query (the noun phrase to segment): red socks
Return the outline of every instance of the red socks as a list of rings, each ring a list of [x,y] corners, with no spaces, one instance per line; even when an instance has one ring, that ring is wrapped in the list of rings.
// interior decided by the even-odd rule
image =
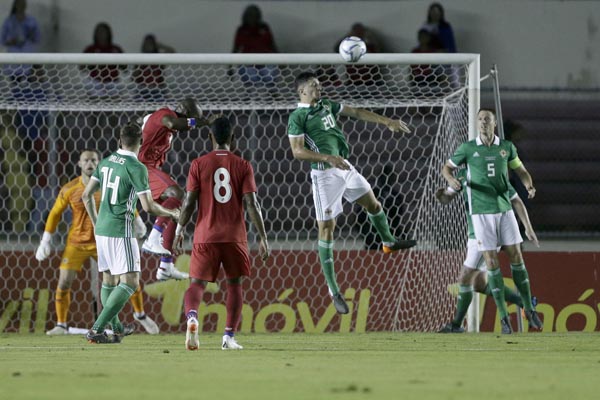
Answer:
[[[164,248],[172,252],[173,250],[173,243],[175,235],[176,223],[171,219],[167,217],[157,217],[154,225],[156,225],[162,229],[163,244],[162,244]],[[182,203],[178,198],[173,197],[169,197],[160,204],[167,209],[175,209],[181,207]]]
[[[186,291],[184,297],[184,309],[187,317],[190,312],[197,314],[197,313],[203,294],[205,288],[203,284],[200,283],[190,282],[190,286]]]
[[[243,302],[242,289],[241,283],[227,283],[227,289],[226,308],[227,312],[226,327],[226,331],[230,331],[233,332],[237,331],[240,320]]]

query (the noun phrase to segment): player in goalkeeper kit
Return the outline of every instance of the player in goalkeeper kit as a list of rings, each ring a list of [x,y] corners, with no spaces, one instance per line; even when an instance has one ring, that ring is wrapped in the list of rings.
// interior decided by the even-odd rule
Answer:
[[[442,174],[452,190],[458,191],[462,190],[462,184],[452,173],[461,165],[467,165],[467,183],[468,211],[472,219],[478,250],[482,252],[487,267],[488,281],[501,318],[502,333],[509,334],[513,331],[509,320],[505,298],[503,277],[499,265],[497,248],[502,246],[509,256],[513,280],[521,296],[529,326],[535,329],[542,329],[542,322],[532,304],[529,278],[522,255],[520,246],[522,239],[509,197],[508,168],[514,170],[524,184],[530,198],[535,197],[535,189],[530,175],[519,158],[514,144],[495,135],[496,117],[494,111],[482,108],[478,113],[477,120],[479,134],[477,138],[462,144],[442,168]]]
[[[185,193],[173,179],[170,175],[161,169],[165,162],[167,153],[170,149],[173,136],[176,132],[186,131],[208,125],[215,117],[208,119],[201,118],[202,111],[197,101],[188,97],[180,102],[174,110],[164,107],[144,117],[142,126],[143,140],[139,153],[139,160],[147,167],[150,187],[153,196],[153,200],[168,209],[180,208]],[[176,224],[169,217],[157,217],[147,239],[142,246],[143,251],[162,256],[156,274],[157,280],[178,279],[188,279],[188,274],[180,271],[175,268],[172,250]]]
[[[81,152],[78,165],[81,170],[81,176],[69,182],[62,187],[46,221],[45,230],[40,244],[36,252],[36,259],[43,262],[51,253],[51,238],[64,212],[69,206],[72,212],[72,223],[70,227],[65,248],[61,260],[59,276],[55,297],[55,305],[57,320],[54,328],[46,332],[49,335],[62,335],[68,333],[68,314],[71,302],[71,287],[77,273],[81,271],[83,263],[90,258],[97,260],[97,251],[92,222],[86,212],[81,197],[83,191],[99,162],[99,153],[95,150],[86,149]],[[149,334],[157,334],[159,330],[155,322],[145,314],[143,304],[143,295],[139,287],[130,299],[134,310],[134,317],[144,328]],[[133,221],[135,238],[143,238],[146,232],[146,227],[138,214]],[[100,193],[94,195],[96,205],[100,200]]]
[[[137,158],[142,136],[139,125],[131,123],[121,128],[119,142],[120,149],[101,161],[91,177],[81,197],[95,229],[96,241],[98,253],[98,270],[103,273],[101,295],[103,309],[86,336],[90,343],[103,343],[120,342],[123,336],[127,334],[119,320],[118,314],[130,297],[138,289],[140,270],[140,254],[137,241],[133,233],[133,220],[138,198],[145,211],[158,216],[165,216],[178,220],[180,209],[168,210],[153,201],[149,186],[147,169]],[[99,211],[94,205],[94,193],[101,189]],[[115,333],[111,339],[106,335],[105,328],[109,323]]]
[[[473,297],[475,291],[492,297],[492,293],[485,271],[485,264],[482,253],[478,250],[477,241],[475,237],[471,215],[467,213],[468,238],[467,245],[467,253],[459,277],[459,291],[456,312],[453,320],[442,327],[439,333],[464,333],[463,322]],[[509,183],[509,197],[512,206],[525,228],[525,235],[539,248],[538,240],[529,218],[525,205],[513,187]],[[439,188],[434,195],[441,204],[447,204],[457,197],[458,192],[450,188]],[[505,300],[523,308],[523,303],[519,293],[505,286],[504,290]],[[468,207],[467,173],[466,168],[461,168],[456,176],[462,185],[462,196]]]
[[[383,252],[389,253],[415,246],[416,240],[400,240],[394,237],[390,231],[386,215],[380,203],[375,197],[370,185],[347,159],[349,155],[349,146],[345,136],[337,122],[337,117],[341,115],[386,126],[393,132],[411,132],[406,124],[400,120],[395,120],[366,110],[343,105],[321,97],[321,84],[314,73],[304,72],[297,76],[295,83],[300,102],[297,109],[290,114],[288,122],[288,134],[294,158],[311,163],[312,190],[319,232],[318,250],[321,265],[333,303],[338,313],[347,314],[349,309],[340,291],[336,278],[334,268],[333,241],[336,217],[342,212],[342,198],[362,206],[368,214],[369,219],[383,242]]]

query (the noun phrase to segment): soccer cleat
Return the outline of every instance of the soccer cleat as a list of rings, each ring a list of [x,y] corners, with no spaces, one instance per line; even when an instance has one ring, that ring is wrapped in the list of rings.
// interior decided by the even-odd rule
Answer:
[[[534,310],[538,303],[538,300],[536,296],[531,296],[531,302]],[[527,318],[524,307],[522,305],[518,307],[520,307],[521,317],[523,318]]]
[[[539,319],[539,315],[536,310],[532,310],[530,311],[525,311],[525,315],[528,321],[530,327],[535,329],[540,330],[543,328],[543,324],[540,318]]]
[[[112,337],[112,343],[121,343],[121,342],[125,336],[128,336],[134,333],[136,328],[134,324],[124,324],[123,327],[123,331],[120,333],[114,332],[113,336]]]
[[[456,326],[451,323],[449,323],[445,325],[437,332],[440,333],[463,333],[465,332],[464,328],[460,326]]]
[[[185,343],[187,350],[198,350],[199,346],[198,329],[199,324],[197,319],[192,317],[187,320],[186,340]]]
[[[397,251],[403,249],[407,249],[413,247],[417,244],[417,240],[398,240],[397,238],[397,240],[391,243],[384,243],[382,249],[385,254],[389,254]]]
[[[68,333],[68,328],[65,326],[60,325],[56,325],[54,328],[46,332],[46,334],[50,336],[59,335],[67,335]]]
[[[336,310],[339,314],[347,314],[349,313],[349,309],[342,295],[338,292],[337,294],[331,296],[334,306]]]
[[[107,332],[97,333],[92,330],[89,330],[86,334],[85,336],[88,342],[94,344],[102,344],[113,343],[113,341],[108,336],[106,333]]]
[[[511,327],[510,321],[508,316],[501,319],[501,333],[504,334],[512,334],[513,332],[512,325]]]
[[[154,235],[149,235],[142,245],[142,251],[153,254],[163,256],[171,256],[171,252],[162,246],[162,236]]]
[[[238,344],[233,336],[225,335],[223,336],[222,345],[222,350],[240,350],[244,347]]]
[[[178,270],[173,263],[166,263],[162,262],[156,272],[156,279],[162,281],[170,279],[181,280],[189,278],[189,274]]]
[[[145,330],[148,334],[158,334],[159,332],[159,328],[155,321],[145,314],[143,316],[139,317],[138,316],[134,314],[134,318]]]

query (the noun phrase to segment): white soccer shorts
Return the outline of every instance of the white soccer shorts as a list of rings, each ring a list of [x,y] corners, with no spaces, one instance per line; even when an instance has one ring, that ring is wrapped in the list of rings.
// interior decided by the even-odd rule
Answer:
[[[324,170],[311,170],[312,190],[316,213],[316,217],[318,221],[324,221],[334,219],[343,211],[342,198],[350,202],[354,202],[366,194],[371,190],[371,186],[363,176],[347,161],[351,168],[350,170],[343,170],[336,168],[331,168]]]
[[[477,240],[469,238],[467,244],[467,254],[463,264],[466,268],[478,270],[486,270],[487,268],[485,260],[482,252],[478,248]],[[500,247],[497,247],[496,251],[500,252]]]
[[[100,236],[96,236],[96,240],[98,256],[98,268],[99,272],[105,272],[109,271],[112,275],[121,275],[130,272],[141,272],[140,253],[137,240],[134,238],[121,238]]]
[[[473,269],[485,269],[485,261],[482,253],[478,249],[477,240],[469,238],[467,242],[467,254],[463,264],[466,268]]]
[[[477,241],[479,251],[485,251],[496,250],[499,246],[515,245],[521,243],[523,240],[521,236],[516,218],[512,209],[506,212],[494,214],[472,214],[472,220],[475,234]]]

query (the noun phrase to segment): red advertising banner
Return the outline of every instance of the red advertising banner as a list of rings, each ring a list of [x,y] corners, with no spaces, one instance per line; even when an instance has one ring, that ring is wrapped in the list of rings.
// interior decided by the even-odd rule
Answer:
[[[391,257],[372,251],[336,251],[336,262],[339,280],[350,307],[350,314],[339,316],[331,304],[315,251],[275,251],[267,266],[254,266],[253,276],[245,281],[241,331],[250,332],[357,332],[391,330],[396,319],[408,314],[422,318],[434,318],[439,327],[446,322],[450,315],[438,315],[434,312],[408,313],[399,309],[398,304],[419,308],[421,304],[399,303],[401,281],[405,271],[406,256],[398,255]],[[540,300],[537,308],[545,322],[544,331],[599,331],[600,296],[599,291],[600,253],[527,253],[525,258],[533,293]],[[32,252],[0,252],[0,332],[41,333],[52,327],[55,320],[53,297],[58,279],[59,252],[40,264],[36,261]],[[162,332],[183,332],[185,328],[183,313],[183,297],[188,285],[188,281],[173,281],[157,282],[154,278],[156,259],[143,256],[142,278],[146,312],[158,323]],[[72,286],[72,301],[68,321],[70,326],[89,328],[93,322],[93,297],[86,265]],[[225,325],[224,280],[208,286],[199,313],[205,331],[221,331]],[[481,306],[481,331],[500,331],[494,301],[483,296]],[[415,296],[415,302],[427,302],[431,296],[452,308],[455,303],[451,287],[444,293],[429,293],[425,283],[422,296]],[[507,285],[512,285],[507,259],[502,258],[502,268]],[[189,269],[189,256],[181,256],[177,261],[178,269],[185,270]],[[126,305],[122,313],[123,320],[133,322],[131,305]],[[436,276],[423,276],[418,279],[434,281]],[[508,309],[515,312],[514,305]]]
[[[532,294],[538,298],[539,303],[536,308],[543,318],[544,325],[543,332],[590,331],[600,331],[600,326],[598,322],[600,311],[600,253],[594,252],[529,252],[524,257],[529,276]],[[483,331],[500,331],[499,320],[493,299],[490,298],[481,303],[483,317],[479,328]],[[501,253],[501,263],[503,275],[507,277],[511,277],[508,259],[505,255]],[[515,307],[510,305],[508,310],[513,312],[513,328],[517,327],[514,315]],[[514,287],[512,280],[504,278],[506,283]]]

